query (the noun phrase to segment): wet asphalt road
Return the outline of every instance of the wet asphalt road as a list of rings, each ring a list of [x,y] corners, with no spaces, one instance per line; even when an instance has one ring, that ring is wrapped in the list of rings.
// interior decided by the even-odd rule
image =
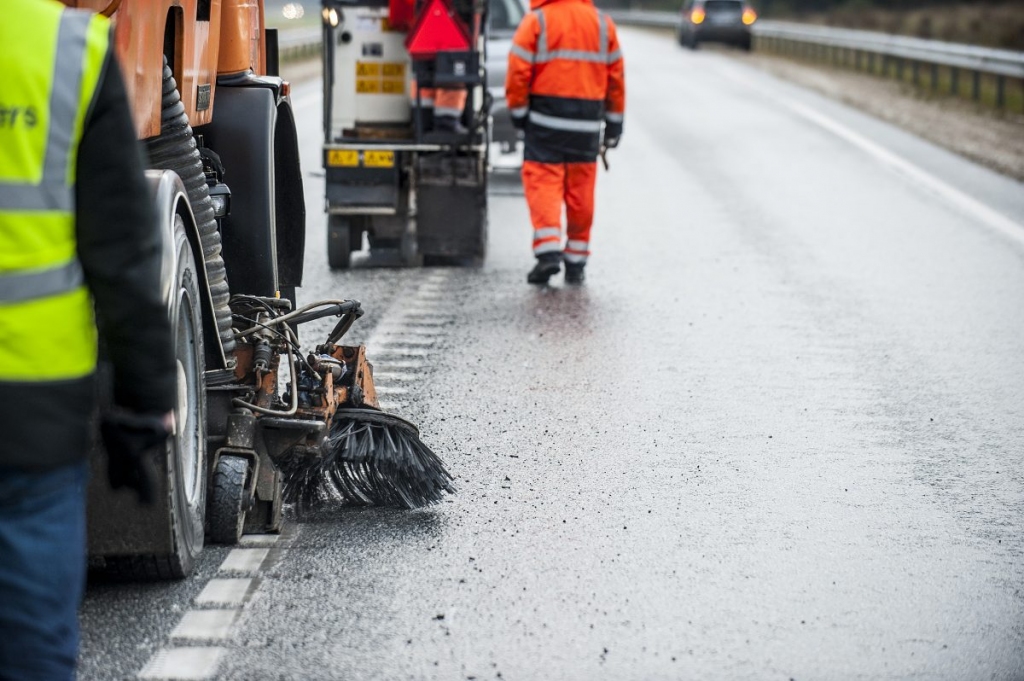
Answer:
[[[722,54],[681,52],[667,37],[623,30],[630,93],[624,144],[600,178],[592,260],[584,287],[528,287],[530,228],[521,196],[492,197],[489,257],[481,268],[330,272],[325,264],[316,87],[297,89],[310,221],[306,298],[358,297],[371,312],[353,339],[368,342],[387,406],[415,421],[458,478],[459,495],[430,510],[339,509],[288,522],[226,644],[218,679],[1022,679],[1024,667],[1024,188],[856,112],[737,65]],[[152,657],[228,552],[212,546],[192,579],[176,585],[92,586],[83,609],[83,679],[131,677]]]

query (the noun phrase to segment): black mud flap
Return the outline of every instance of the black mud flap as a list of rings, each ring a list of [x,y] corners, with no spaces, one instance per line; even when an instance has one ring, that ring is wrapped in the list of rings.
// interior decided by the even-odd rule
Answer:
[[[436,156],[421,157],[419,164],[417,195],[417,222],[416,226],[418,250],[425,258],[442,259],[483,259],[486,252],[487,230],[487,177],[482,158],[475,156]]]

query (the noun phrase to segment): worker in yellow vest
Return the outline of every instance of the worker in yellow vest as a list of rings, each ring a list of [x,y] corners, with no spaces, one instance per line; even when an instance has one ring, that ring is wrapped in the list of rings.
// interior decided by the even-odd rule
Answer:
[[[98,325],[113,366],[114,400],[142,423],[159,423],[164,440],[173,424],[177,373],[167,308],[160,288],[161,240],[121,74],[112,52],[108,20],[87,12],[67,9],[56,0],[15,0],[6,4],[0,24],[0,357],[0,679],[73,679],[78,645],[77,608],[84,588],[86,561],[85,530],[86,460],[95,405]],[[147,492],[142,458],[111,452],[110,478]]]

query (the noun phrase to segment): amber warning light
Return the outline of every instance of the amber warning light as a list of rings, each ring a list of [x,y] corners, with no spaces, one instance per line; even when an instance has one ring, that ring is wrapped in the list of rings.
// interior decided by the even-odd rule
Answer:
[[[705,17],[705,11],[702,7],[697,7],[692,10],[690,15],[690,19],[693,24],[700,24],[704,21]]]
[[[748,7],[743,10],[742,19],[743,24],[747,25],[751,25],[757,20],[757,14],[752,8]]]

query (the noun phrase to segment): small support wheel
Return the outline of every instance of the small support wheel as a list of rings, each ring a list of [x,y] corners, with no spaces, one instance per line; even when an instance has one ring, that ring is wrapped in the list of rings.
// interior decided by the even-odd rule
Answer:
[[[246,484],[249,472],[249,462],[244,458],[232,456],[221,456],[214,473],[213,497],[208,513],[208,533],[211,540],[216,543],[231,545],[237,544],[242,536],[248,504]]]
[[[328,223],[328,241],[327,245],[328,257],[328,263],[331,269],[348,269],[351,264],[352,242],[352,223],[346,216],[330,215]]]

